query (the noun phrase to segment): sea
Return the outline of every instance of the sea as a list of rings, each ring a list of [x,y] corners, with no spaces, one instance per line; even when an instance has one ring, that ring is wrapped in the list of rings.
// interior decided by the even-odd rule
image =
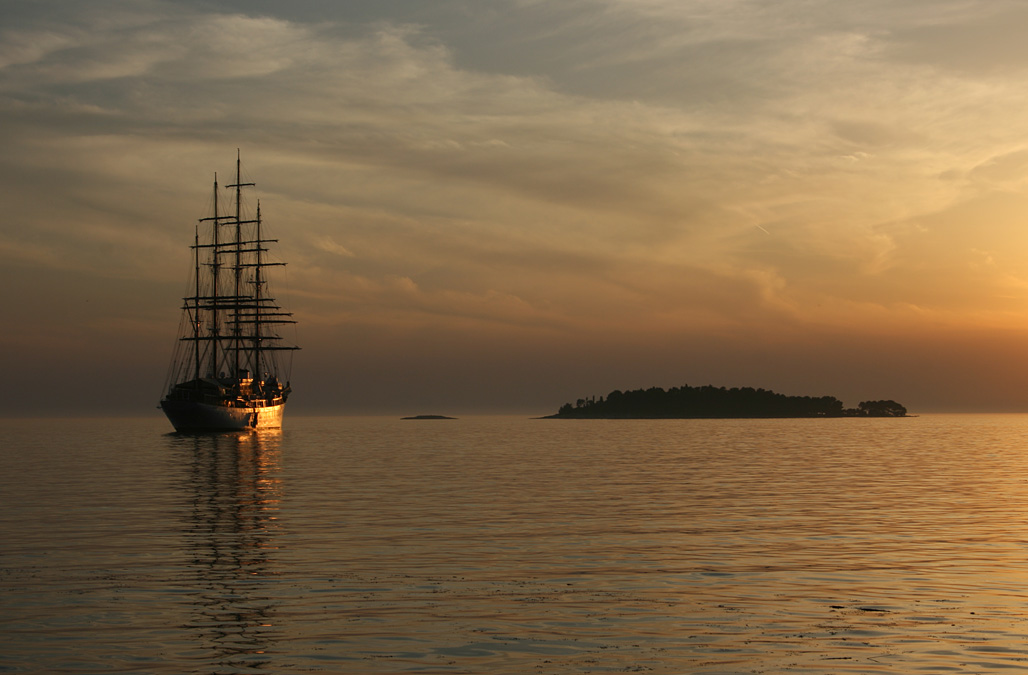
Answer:
[[[686,420],[551,420],[509,416],[407,421],[392,417],[289,418],[280,432],[175,435],[164,419],[1,420],[0,432],[0,673],[354,674],[783,673],[826,674],[1001,673],[1028,672],[1028,415],[927,415],[896,419]]]

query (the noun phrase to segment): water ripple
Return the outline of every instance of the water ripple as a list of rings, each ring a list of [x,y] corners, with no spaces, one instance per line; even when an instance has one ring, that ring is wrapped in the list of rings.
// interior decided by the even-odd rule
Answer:
[[[152,421],[4,422],[0,568],[0,672],[135,673],[599,673],[1006,673],[1028,667],[1024,555],[1028,534],[1028,458],[1023,451],[1028,416],[928,416],[906,420],[556,421],[480,417],[429,425],[386,419],[294,419],[284,433],[198,436],[164,435]]]

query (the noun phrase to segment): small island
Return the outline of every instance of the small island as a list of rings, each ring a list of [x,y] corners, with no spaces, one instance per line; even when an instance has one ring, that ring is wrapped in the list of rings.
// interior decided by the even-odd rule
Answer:
[[[622,392],[616,389],[603,398],[578,399],[575,405],[567,403],[547,419],[685,419],[770,418],[907,417],[907,408],[892,400],[863,401],[855,408],[845,408],[840,400],[831,396],[788,396],[764,389],[715,387],[709,385],[700,387],[682,386],[665,390],[657,387]]]
[[[440,415],[418,415],[416,416],[404,417],[400,420],[452,420],[457,418]]]

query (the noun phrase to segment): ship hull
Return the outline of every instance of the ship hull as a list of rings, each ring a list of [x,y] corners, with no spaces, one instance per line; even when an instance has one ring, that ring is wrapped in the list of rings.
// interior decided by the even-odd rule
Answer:
[[[256,429],[272,429],[281,428],[285,404],[265,406],[235,407],[222,406],[190,401],[166,400],[161,401],[161,407],[177,432],[204,432],[237,431]]]

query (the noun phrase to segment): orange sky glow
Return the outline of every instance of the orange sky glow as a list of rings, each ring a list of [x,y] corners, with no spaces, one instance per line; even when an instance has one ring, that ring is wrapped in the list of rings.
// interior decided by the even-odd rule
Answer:
[[[761,387],[792,395],[835,395],[851,407],[865,399],[892,398],[917,411],[1028,411],[1028,47],[1021,34],[1028,6],[1013,1],[654,0],[293,2],[50,2],[12,6],[0,31],[0,196],[0,297],[6,310],[4,414],[149,414],[158,401],[189,276],[193,226],[206,212],[213,172],[232,173],[237,147],[285,266],[272,280],[274,293],[299,319],[290,414],[553,412],[564,402],[617,389],[705,384]]]

